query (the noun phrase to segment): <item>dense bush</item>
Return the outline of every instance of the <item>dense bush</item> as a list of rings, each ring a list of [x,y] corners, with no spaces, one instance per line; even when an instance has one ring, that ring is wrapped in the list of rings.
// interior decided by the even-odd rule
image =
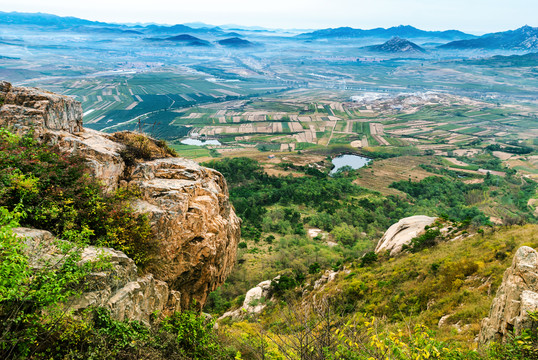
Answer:
[[[12,233],[11,228],[18,226],[21,212],[10,212],[4,207],[0,207],[0,358],[4,359],[17,358],[29,358],[49,346],[55,346],[54,342],[65,323],[67,312],[64,305],[70,297],[80,295],[84,284],[83,280],[91,272],[105,265],[101,262],[80,264],[80,236],[70,238],[71,242],[59,242],[55,245],[60,249],[57,257],[31,265],[25,250],[26,245]]]
[[[22,217],[20,221],[21,225],[50,231],[60,238],[66,238],[75,232],[86,232],[92,244],[111,247],[122,251],[135,260],[138,265],[144,265],[149,259],[152,246],[150,239],[150,228],[148,220],[144,215],[135,215],[130,206],[130,200],[137,196],[136,190],[122,188],[111,194],[106,194],[100,184],[89,176],[85,163],[81,158],[61,152],[60,150],[37,142],[31,135],[20,137],[3,130],[0,134],[0,205],[12,210],[18,207],[21,211]]]
[[[476,189],[485,190],[484,184],[467,184],[444,177],[432,176],[424,179],[418,182],[404,181],[395,182],[389,186],[407,193],[413,199],[417,208],[431,209],[435,209],[438,215],[445,214],[451,219],[457,221],[470,220],[476,225],[481,225],[489,223],[489,219],[477,208],[468,202],[466,195]]]

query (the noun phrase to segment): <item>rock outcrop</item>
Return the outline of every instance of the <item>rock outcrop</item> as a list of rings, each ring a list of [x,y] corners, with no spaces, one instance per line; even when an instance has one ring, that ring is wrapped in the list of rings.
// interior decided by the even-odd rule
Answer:
[[[60,95],[36,88],[18,87],[13,87],[9,82],[1,81],[0,88],[0,126],[11,124],[22,131],[26,131],[32,128],[37,132],[46,131],[56,131],[61,130],[71,132],[78,132],[82,130],[82,108],[80,103],[69,97]]]
[[[389,227],[382,238],[379,241],[374,252],[379,253],[389,251],[391,256],[396,255],[402,251],[402,247],[410,243],[412,239],[420,235],[425,229],[425,227],[434,223],[437,218],[421,215],[417,215],[401,219],[401,220]]]
[[[222,284],[232,269],[236,258],[237,243],[240,237],[240,220],[236,217],[228,198],[227,186],[224,177],[217,171],[203,167],[190,160],[178,158],[167,158],[141,163],[133,171],[131,184],[135,184],[142,190],[143,198],[135,204],[135,210],[148,214],[154,231],[159,240],[158,259],[160,260],[148,269],[157,277],[169,283],[172,288],[182,291],[182,306],[187,308],[194,299],[199,304],[205,304],[208,294]]]
[[[152,276],[135,281],[131,275],[126,277],[139,294],[145,294],[162,285],[160,281],[164,281],[170,289],[181,293],[181,308],[188,308],[195,302],[199,309],[205,304],[208,294],[222,284],[232,269],[236,256],[237,245],[240,238],[240,221],[229,201],[226,181],[219,172],[201,166],[190,160],[168,157],[146,161],[138,159],[134,164],[126,164],[122,155],[129,149],[125,142],[130,137],[112,135],[82,128],[82,109],[80,103],[70,98],[34,88],[13,87],[8,82],[0,82],[0,126],[10,126],[22,134],[32,128],[36,137],[60,147],[63,151],[80,156],[87,162],[94,176],[101,181],[109,192],[120,186],[139,186],[144,197],[133,204],[137,212],[147,214],[152,226],[152,233],[158,245],[156,260],[149,268]],[[103,298],[90,300],[95,303],[104,304],[110,300],[107,292]],[[127,292],[127,297],[135,296],[133,292]]]
[[[46,133],[52,142],[57,144],[65,152],[82,157],[86,162],[95,177],[101,181],[107,191],[112,191],[117,188],[124,174],[125,168],[125,164],[121,156],[121,152],[126,149],[124,145],[113,141],[105,134],[101,132],[89,129],[83,129],[85,130],[74,134],[63,131],[53,131]]]
[[[528,246],[523,246],[517,250],[510,268],[505,271],[502,282],[492,303],[488,317],[482,320],[479,338],[480,343],[486,343],[490,341],[504,341],[509,332],[513,331],[516,334],[520,334],[523,329],[531,327],[532,321],[529,316],[528,312],[538,311],[538,252]]]
[[[166,282],[157,280],[150,273],[140,278],[135,263],[123,253],[114,249],[89,246],[81,250],[81,263],[96,262],[105,257],[108,263],[106,267],[98,272],[90,273],[85,284],[86,291],[79,297],[73,298],[69,305],[76,315],[79,311],[92,307],[102,307],[110,309],[112,318],[120,320],[126,319],[139,321],[149,324],[153,312],[165,313],[180,310],[180,294],[176,291],[170,289]],[[65,254],[61,252],[58,245],[63,240],[58,240],[48,231],[25,228],[17,228],[12,231],[18,236],[24,239],[26,245],[25,249],[31,267],[38,269],[46,262],[53,264],[61,263]]]
[[[247,314],[252,315],[261,313],[266,306],[266,302],[270,296],[272,280],[267,280],[262,282],[261,282],[255,287],[251,289],[245,294],[245,298],[242,306],[238,309],[224,313],[219,319],[219,320],[230,317],[234,319],[238,319],[243,317],[243,315]]]
[[[318,289],[319,288],[323,285],[334,280],[338,274],[340,272],[331,270],[326,270],[325,272],[320,279],[317,280],[314,284],[314,289]]]

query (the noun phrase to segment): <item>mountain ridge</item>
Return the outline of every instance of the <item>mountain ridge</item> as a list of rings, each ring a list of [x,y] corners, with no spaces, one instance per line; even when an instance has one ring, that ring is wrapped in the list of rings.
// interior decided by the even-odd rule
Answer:
[[[440,46],[437,48],[444,49],[493,49],[516,50],[538,50],[538,27],[533,27],[526,25],[517,29],[500,32],[486,34],[476,39],[460,40],[451,42]]]
[[[334,38],[366,38],[370,37],[389,38],[396,36],[408,38],[431,37],[449,40],[452,39],[466,39],[475,38],[475,35],[467,34],[458,30],[434,31],[428,31],[419,29],[409,25],[401,25],[388,28],[377,28],[365,30],[366,29],[357,29],[349,27],[330,28],[317,30],[310,33],[305,33],[295,36],[298,38],[317,39]]]

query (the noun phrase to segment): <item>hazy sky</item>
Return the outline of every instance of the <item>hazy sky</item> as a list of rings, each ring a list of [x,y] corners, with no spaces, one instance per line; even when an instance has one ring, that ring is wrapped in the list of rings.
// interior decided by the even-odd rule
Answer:
[[[173,24],[199,21],[216,25],[235,23],[240,25],[288,28],[318,28],[348,26],[359,28],[387,27],[403,24],[407,24],[424,29],[433,30],[458,29],[474,33],[481,33],[514,29],[523,25],[538,26],[538,0],[263,0],[98,0],[0,0],[0,11],[41,12],[111,22],[152,22]]]

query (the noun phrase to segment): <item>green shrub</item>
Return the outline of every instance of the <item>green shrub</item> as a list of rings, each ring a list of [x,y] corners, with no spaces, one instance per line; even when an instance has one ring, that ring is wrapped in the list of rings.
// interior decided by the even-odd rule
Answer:
[[[174,313],[171,317],[165,318],[161,324],[161,329],[174,335],[177,343],[183,352],[190,359],[199,360],[212,359],[219,357],[222,349],[218,343],[213,330],[214,321],[205,319],[202,315],[193,311],[187,311],[179,313]]]
[[[60,238],[66,239],[74,233],[85,231],[89,234],[89,241],[96,245],[111,247],[124,252],[142,266],[148,262],[152,249],[150,224],[146,216],[135,214],[130,206],[131,200],[139,195],[137,190],[121,188],[111,194],[105,193],[101,185],[90,176],[86,164],[82,158],[64,153],[58,149],[37,142],[31,135],[20,137],[3,130],[0,134],[0,205],[12,210],[19,207],[23,216],[20,220],[21,225],[50,231]]]
[[[365,266],[376,262],[378,258],[378,256],[375,252],[371,251],[363,255],[363,256],[361,259],[360,266],[363,267]]]
[[[105,265],[101,262],[80,264],[81,256],[80,243],[58,241],[55,245],[59,250],[58,258],[53,261],[43,260],[31,266],[30,262],[25,253],[25,244],[12,233],[11,229],[19,224],[22,213],[17,211],[11,212],[4,207],[0,207],[0,358],[7,359],[31,358],[34,354],[52,345],[56,338],[62,331],[62,326],[69,317],[69,313],[64,305],[70,297],[79,295],[83,290],[85,276]],[[74,241],[78,239],[72,238],[68,240]],[[84,238],[84,234],[78,238]]]

